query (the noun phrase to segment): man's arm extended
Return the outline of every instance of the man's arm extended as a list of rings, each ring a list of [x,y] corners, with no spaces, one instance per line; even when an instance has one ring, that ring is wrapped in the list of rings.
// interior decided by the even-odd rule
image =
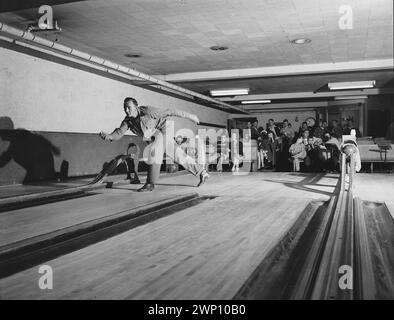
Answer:
[[[188,119],[196,123],[197,125],[199,122],[199,120],[197,116],[193,114],[187,112],[176,110],[166,109],[162,111],[161,112],[161,116],[164,117],[172,117],[170,116],[176,117]]]
[[[128,128],[128,126],[125,120],[123,120],[119,128],[117,128],[110,134],[106,133],[102,131],[99,134],[100,136],[103,140],[116,141],[118,140],[124,135]]]

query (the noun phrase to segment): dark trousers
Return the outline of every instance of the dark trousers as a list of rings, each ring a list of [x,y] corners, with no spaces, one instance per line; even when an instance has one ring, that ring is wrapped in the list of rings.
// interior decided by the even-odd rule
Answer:
[[[131,174],[134,173],[134,177],[135,179],[139,179],[138,174],[138,169],[139,159],[126,158],[127,172],[127,177],[130,177],[131,179]]]

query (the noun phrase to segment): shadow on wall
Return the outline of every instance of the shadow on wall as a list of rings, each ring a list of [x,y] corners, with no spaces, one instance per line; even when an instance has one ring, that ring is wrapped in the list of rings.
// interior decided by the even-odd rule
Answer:
[[[26,172],[23,183],[53,179],[57,178],[57,174],[54,168],[54,155],[60,155],[60,150],[49,141],[43,137],[39,135],[24,129],[14,129],[14,124],[11,118],[7,117],[0,117],[0,170],[7,170],[7,166],[12,160],[24,168]]]

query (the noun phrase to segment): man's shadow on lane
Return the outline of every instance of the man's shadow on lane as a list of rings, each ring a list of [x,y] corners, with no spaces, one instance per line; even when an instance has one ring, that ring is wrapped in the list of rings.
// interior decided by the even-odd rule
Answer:
[[[282,184],[289,188],[308,192],[325,195],[327,196],[331,196],[339,190],[340,180],[340,175],[337,179],[336,184],[325,184],[319,183],[321,179],[326,178],[326,173],[318,173],[314,174],[310,173],[309,174],[297,173],[292,173],[291,175],[297,176],[301,176],[304,178],[300,181],[289,181],[269,179],[264,179],[262,180]],[[332,192],[316,189],[320,187],[327,188],[333,188],[334,190]],[[327,178],[333,178],[332,176]]]

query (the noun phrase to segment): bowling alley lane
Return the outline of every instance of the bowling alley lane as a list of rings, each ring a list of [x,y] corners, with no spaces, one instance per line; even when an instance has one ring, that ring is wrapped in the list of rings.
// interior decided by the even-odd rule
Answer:
[[[5,299],[107,299],[231,299],[267,254],[289,230],[311,202],[321,204],[329,200],[338,182],[338,174],[268,173],[264,174],[250,174],[233,179],[232,174],[213,174],[210,183],[198,189],[200,195],[208,194],[216,196],[193,207],[187,208],[74,252],[46,262],[53,270],[53,290],[43,290],[38,287],[38,265],[0,280],[0,298]],[[92,212],[104,212],[103,203],[108,214],[119,209],[119,200],[124,200],[122,206],[135,205],[134,186],[127,185],[112,189],[106,189],[100,194],[82,199],[74,199],[64,206],[65,214],[53,212],[51,204],[42,206],[38,212],[49,217],[56,226],[68,219],[69,223],[78,223],[87,207]],[[157,191],[156,197],[179,195],[179,184],[184,192],[195,191],[193,177],[181,175],[163,180]],[[14,239],[22,238],[27,230],[49,227],[44,225],[30,226],[26,221],[19,226],[21,233],[17,236],[16,225],[14,231]],[[88,201],[89,205],[82,203]]]

